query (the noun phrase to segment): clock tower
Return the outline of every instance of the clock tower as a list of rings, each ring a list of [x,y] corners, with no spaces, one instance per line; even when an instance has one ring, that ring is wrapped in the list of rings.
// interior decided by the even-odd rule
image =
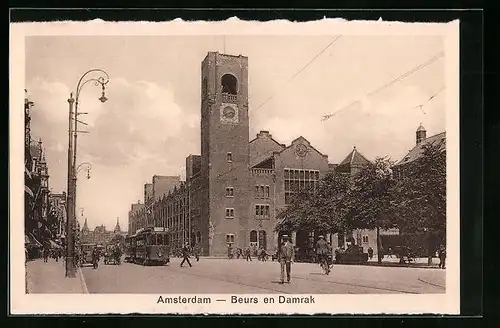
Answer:
[[[201,157],[202,200],[200,224],[204,226],[203,247],[207,247],[209,255],[227,254],[227,245],[244,248],[246,244],[246,230],[248,223],[249,195],[249,129],[248,106],[248,57],[238,56],[209,52],[202,63],[201,76]]]

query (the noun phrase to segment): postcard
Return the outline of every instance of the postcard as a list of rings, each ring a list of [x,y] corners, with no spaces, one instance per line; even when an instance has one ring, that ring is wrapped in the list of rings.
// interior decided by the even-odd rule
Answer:
[[[458,314],[460,305],[459,220],[459,22],[439,23],[327,20],[304,22],[277,21],[253,22],[233,18],[226,21],[114,22],[95,21],[79,22],[11,23],[10,38],[10,271],[11,313],[16,314],[97,314],[101,313],[202,314]]]

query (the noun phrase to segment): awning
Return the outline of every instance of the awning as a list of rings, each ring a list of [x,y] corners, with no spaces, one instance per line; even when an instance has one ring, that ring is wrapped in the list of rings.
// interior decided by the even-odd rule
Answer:
[[[25,185],[25,193],[27,193],[29,195],[34,198],[35,197],[34,194],[29,187]]]
[[[30,178],[28,179],[32,179],[32,176],[28,169],[27,169],[25,165],[25,174]]]
[[[52,240],[50,240],[50,244],[51,248],[63,248],[58,244],[56,243]]]

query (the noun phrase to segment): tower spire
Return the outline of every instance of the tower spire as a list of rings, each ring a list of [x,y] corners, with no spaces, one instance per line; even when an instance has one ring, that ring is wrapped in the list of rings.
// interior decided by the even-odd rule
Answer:
[[[423,126],[421,122],[420,124],[416,131],[416,145],[418,145],[422,143],[426,138],[426,130]]]
[[[85,218],[84,225],[82,229],[82,231],[88,231],[89,230],[88,227],[87,222],[87,218]]]
[[[115,225],[114,233],[120,233],[121,231],[120,225],[119,222],[119,217],[117,217],[116,226]]]

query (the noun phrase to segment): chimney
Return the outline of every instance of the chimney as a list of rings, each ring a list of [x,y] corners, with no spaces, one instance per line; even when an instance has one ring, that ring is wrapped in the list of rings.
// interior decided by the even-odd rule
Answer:
[[[422,124],[423,123],[421,123],[418,128],[416,132],[416,145],[420,145],[426,138],[426,131]]]
[[[270,131],[262,130],[257,134],[258,139],[259,138],[263,137],[272,138],[271,134],[268,132]]]

